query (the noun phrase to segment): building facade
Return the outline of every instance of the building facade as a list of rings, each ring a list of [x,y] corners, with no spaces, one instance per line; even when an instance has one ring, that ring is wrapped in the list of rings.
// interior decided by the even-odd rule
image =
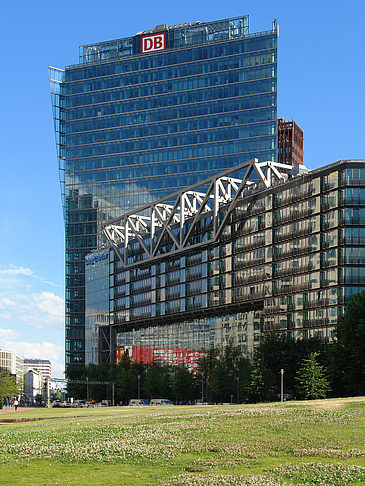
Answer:
[[[24,358],[24,372],[26,373],[29,371],[36,371],[41,373],[42,374],[44,379],[51,379],[51,362],[48,360],[36,359],[32,359]]]
[[[15,376],[17,381],[23,380],[24,372],[24,365],[23,358],[15,353],[10,351],[2,350],[0,348],[0,368]]]
[[[51,91],[66,229],[66,365],[85,364],[85,257],[91,250],[102,247],[105,242],[101,226],[107,221],[228,168],[248,160],[254,156],[262,161],[277,159],[277,48],[278,28],[275,21],[269,31],[250,34],[248,16],[204,23],[196,22],[172,26],[162,25],[131,37],[80,47],[79,63],[64,69],[50,68]]]
[[[109,358],[116,359],[126,353],[136,362],[159,362],[171,364],[185,364],[194,369],[201,354],[212,346],[232,344],[239,347],[248,356],[252,355],[254,348],[267,333],[278,332],[297,339],[317,336],[327,341],[334,340],[337,318],[352,295],[365,289],[365,160],[340,161],[312,171],[304,168],[272,163],[260,163],[256,160],[220,174],[144,208],[117,219],[104,229],[112,248],[102,250],[87,266],[87,279],[97,272],[96,265],[104,265],[105,285],[109,285],[109,299],[104,296],[109,329],[115,334],[109,342],[112,347]],[[107,359],[108,341],[99,341],[99,360]]]
[[[24,373],[24,394],[26,398],[31,404],[35,403],[37,395],[42,395],[44,381],[44,377],[42,373],[31,369]]]
[[[304,132],[294,120],[287,121],[281,117],[278,121],[278,162],[294,166],[297,165],[302,165],[304,162]]]

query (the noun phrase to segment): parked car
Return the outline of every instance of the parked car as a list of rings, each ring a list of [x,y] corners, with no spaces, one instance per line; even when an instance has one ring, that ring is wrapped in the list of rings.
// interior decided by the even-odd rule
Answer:
[[[149,404],[148,400],[146,399],[132,399],[130,400],[129,401],[129,406],[148,406]]]
[[[170,401],[172,400],[164,399],[151,399],[150,404],[152,406],[168,406],[175,405]]]

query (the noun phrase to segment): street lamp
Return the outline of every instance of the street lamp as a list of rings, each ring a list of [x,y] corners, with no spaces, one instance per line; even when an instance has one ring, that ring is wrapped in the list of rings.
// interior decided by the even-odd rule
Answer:
[[[281,402],[285,401],[284,400],[284,369],[282,369],[280,370],[281,380],[281,392],[280,394],[281,398]]]
[[[202,384],[201,397],[202,405],[204,401],[204,372],[202,372]]]

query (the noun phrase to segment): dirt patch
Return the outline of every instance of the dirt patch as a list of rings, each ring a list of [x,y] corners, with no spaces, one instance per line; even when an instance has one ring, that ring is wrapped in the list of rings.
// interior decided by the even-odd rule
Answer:
[[[0,417],[0,424],[11,423],[32,422],[32,421],[47,420],[58,419],[83,418],[83,416],[63,416],[59,417],[41,417],[21,418],[6,418],[4,419]]]
[[[316,409],[323,410],[335,410],[340,409],[350,403],[357,402],[362,403],[360,402],[365,402],[365,397],[351,397],[347,398],[326,399],[317,401],[307,402],[305,403]]]

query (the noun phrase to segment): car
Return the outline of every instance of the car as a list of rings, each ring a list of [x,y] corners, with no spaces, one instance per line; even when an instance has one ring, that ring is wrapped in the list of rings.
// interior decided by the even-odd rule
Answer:
[[[146,399],[132,399],[130,400],[129,401],[129,406],[148,406],[149,404],[148,400]]]
[[[152,406],[168,406],[175,405],[170,401],[172,400],[166,399],[151,399],[150,404]]]

